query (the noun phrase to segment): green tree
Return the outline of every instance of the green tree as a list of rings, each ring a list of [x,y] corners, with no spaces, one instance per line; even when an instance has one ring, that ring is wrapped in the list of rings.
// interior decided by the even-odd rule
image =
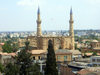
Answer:
[[[32,60],[31,55],[28,50],[29,46],[29,43],[26,42],[25,45],[26,45],[25,49],[20,51],[18,54],[17,59],[16,57],[17,65],[20,66],[20,70],[19,75],[41,75],[39,67],[37,65],[33,64]],[[37,74],[37,72],[38,72],[38,73]]]
[[[46,75],[58,75],[58,73],[56,61],[55,54],[52,42],[50,39],[48,42],[48,50],[46,63],[45,74]]]
[[[3,52],[11,53],[12,52],[16,52],[18,49],[18,44],[16,43],[12,43],[12,41],[10,39],[8,42],[7,40],[3,46],[2,45]]]
[[[75,44],[75,49],[77,49],[77,44]]]
[[[4,71],[5,75],[42,75],[40,71],[40,68],[38,64],[35,64],[32,62],[31,53],[30,54],[28,50],[29,46],[28,48],[29,44],[29,43],[26,42],[25,45],[26,45],[25,49],[21,50],[15,58],[15,63],[11,64],[12,63],[7,64]]]
[[[92,56],[93,54],[93,56],[97,56],[97,52],[93,52]]]
[[[4,67],[0,62],[0,72],[2,73],[4,71]]]
[[[14,53],[15,52],[18,50],[18,43],[15,44],[14,42],[12,45],[12,49]]]
[[[25,49],[28,50],[29,50],[29,42],[27,38],[27,41],[25,43]]]
[[[20,75],[24,75],[22,74],[27,75],[28,75],[29,71],[29,69],[32,65],[31,56],[32,55],[25,50],[22,50],[22,51],[18,53],[17,59],[16,62],[17,60],[17,65],[21,66],[20,67]]]
[[[10,63],[6,65],[4,73],[6,74],[4,75],[18,75],[19,71],[19,66],[18,66],[15,64]]]
[[[13,52],[12,47],[10,43],[6,42],[2,47],[4,53],[5,52],[9,53]]]
[[[40,67],[37,63],[32,66],[34,67],[32,71],[33,71],[33,74],[31,75],[42,75],[42,73],[40,71]]]

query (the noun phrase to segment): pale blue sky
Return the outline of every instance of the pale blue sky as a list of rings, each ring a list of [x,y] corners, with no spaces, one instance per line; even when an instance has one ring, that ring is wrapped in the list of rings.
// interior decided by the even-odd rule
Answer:
[[[71,5],[73,9],[74,23],[74,29],[100,29],[100,0],[0,0],[0,31],[36,31],[37,23],[36,25],[37,14],[38,4],[39,4],[41,12],[41,16],[42,22],[41,27],[42,25],[42,30],[69,30],[69,16]]]

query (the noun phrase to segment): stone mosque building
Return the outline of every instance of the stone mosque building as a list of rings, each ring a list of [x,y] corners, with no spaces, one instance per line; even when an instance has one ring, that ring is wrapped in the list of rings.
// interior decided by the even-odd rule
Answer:
[[[74,21],[73,20],[73,15],[72,10],[71,8],[70,13],[69,28],[69,36],[47,36],[42,34],[41,23],[40,10],[38,7],[37,17],[37,21],[36,19],[37,25],[37,36],[28,36],[28,41],[30,42],[30,46],[34,47],[36,51],[37,50],[47,50],[48,46],[48,40],[50,40],[50,38],[53,42],[54,50],[58,50],[60,48],[61,49],[65,49],[74,50],[75,49],[74,42],[74,34],[73,25]],[[21,48],[22,44],[21,39],[19,42],[19,45]]]

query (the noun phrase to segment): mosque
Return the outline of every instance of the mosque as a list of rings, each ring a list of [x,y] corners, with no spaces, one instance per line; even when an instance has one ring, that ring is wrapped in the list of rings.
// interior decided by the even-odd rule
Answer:
[[[73,23],[74,23],[73,18],[73,13],[71,8],[70,13],[69,28],[69,35],[63,36],[47,36],[42,34],[41,23],[40,9],[38,7],[37,16],[37,21],[36,19],[37,25],[37,35],[35,36],[28,36],[28,41],[30,42],[30,46],[34,47],[36,51],[37,50],[47,50],[48,46],[48,40],[52,40],[53,42],[54,50],[58,50],[60,47],[60,49],[64,49],[75,50],[74,40],[74,36]],[[21,48],[22,44],[21,40],[20,39],[19,45]]]

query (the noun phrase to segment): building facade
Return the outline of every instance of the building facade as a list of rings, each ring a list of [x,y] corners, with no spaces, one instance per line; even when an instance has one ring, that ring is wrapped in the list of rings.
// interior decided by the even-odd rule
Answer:
[[[33,46],[34,48],[40,50],[38,49],[43,50],[47,50],[48,44],[48,40],[52,40],[53,42],[54,50],[56,50],[60,48],[63,49],[67,49],[74,50],[75,49],[74,46],[74,33],[73,26],[74,20],[73,22],[73,17],[72,8],[70,11],[70,21],[69,19],[70,27],[69,25],[70,29],[69,32],[69,36],[46,36],[45,34],[45,37],[42,33],[41,25],[40,10],[38,7],[37,17],[37,21],[36,19],[37,25],[37,36],[29,36],[28,39],[29,43],[30,41],[30,46]],[[19,43],[20,48],[22,45],[23,47],[23,42],[25,42],[25,39],[24,41],[20,40]]]
[[[91,63],[94,67],[99,66],[100,66],[100,56],[92,56],[91,59]]]
[[[14,57],[17,55],[14,53],[4,53],[0,52],[0,64],[1,62],[4,66],[5,65],[9,63],[14,63],[15,62]]]
[[[96,50],[100,50],[100,42],[91,42],[91,48]]]
[[[61,68],[60,73],[60,75],[75,75],[72,71],[72,69],[65,65],[61,65],[60,70]]]
[[[56,50],[55,53],[56,61],[59,63],[68,63],[72,61],[72,53],[66,50]],[[33,60],[42,60],[40,59],[45,60],[47,59],[47,52],[44,50],[32,50],[29,52],[33,54],[32,55]]]

